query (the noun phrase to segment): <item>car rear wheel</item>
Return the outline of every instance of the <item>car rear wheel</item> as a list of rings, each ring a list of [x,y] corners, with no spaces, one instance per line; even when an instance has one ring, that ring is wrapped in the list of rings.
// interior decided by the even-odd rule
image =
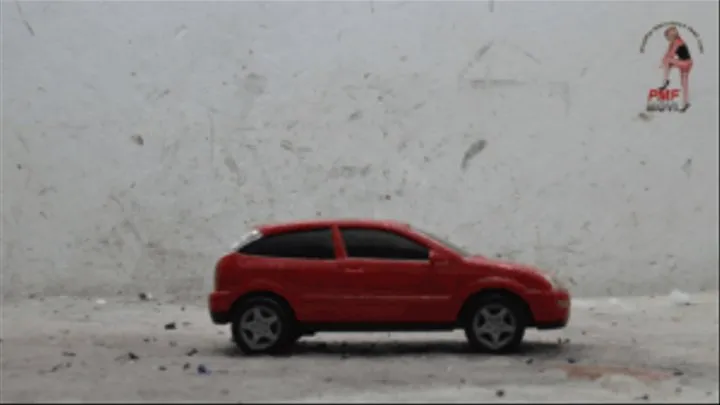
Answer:
[[[475,350],[492,353],[504,353],[516,350],[520,345],[523,339],[527,322],[527,318],[522,304],[511,298],[501,295],[493,295],[479,298],[473,303],[466,319],[465,332],[471,347]]]
[[[249,299],[241,305],[233,315],[231,330],[234,342],[243,353],[250,355],[254,354],[273,353],[286,349],[295,342],[296,333],[292,317],[282,304],[272,298],[258,297]]]

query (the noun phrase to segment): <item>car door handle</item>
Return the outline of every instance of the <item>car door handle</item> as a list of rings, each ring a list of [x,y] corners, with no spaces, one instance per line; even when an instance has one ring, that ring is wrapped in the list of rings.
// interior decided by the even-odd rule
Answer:
[[[357,274],[364,273],[364,270],[361,268],[348,268],[344,270],[346,271],[344,272],[352,274]]]

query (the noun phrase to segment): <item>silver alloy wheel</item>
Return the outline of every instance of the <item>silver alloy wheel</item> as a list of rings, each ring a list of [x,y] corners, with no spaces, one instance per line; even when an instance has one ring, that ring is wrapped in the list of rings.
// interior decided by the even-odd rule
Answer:
[[[472,322],[473,331],[478,341],[491,350],[496,350],[501,349],[512,341],[518,329],[518,323],[512,311],[502,304],[490,304],[480,308],[476,313]]]
[[[241,317],[239,327],[241,338],[251,350],[263,350],[267,349],[276,343],[279,339],[282,331],[282,327],[279,315],[272,309],[263,305],[257,305],[250,308],[243,313]]]

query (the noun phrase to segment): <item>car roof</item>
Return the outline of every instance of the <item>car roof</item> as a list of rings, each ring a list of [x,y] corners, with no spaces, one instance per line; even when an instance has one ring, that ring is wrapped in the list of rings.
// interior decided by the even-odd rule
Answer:
[[[372,227],[370,228],[408,228],[409,224],[400,221],[381,219],[313,219],[309,220],[301,220],[263,224],[255,227],[262,233],[267,234],[292,231],[320,227],[329,227],[334,225],[341,226]]]

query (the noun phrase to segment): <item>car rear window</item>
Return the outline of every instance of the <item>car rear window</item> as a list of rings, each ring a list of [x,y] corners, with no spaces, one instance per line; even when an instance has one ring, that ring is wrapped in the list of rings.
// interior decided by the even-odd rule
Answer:
[[[236,252],[239,252],[246,246],[257,240],[262,238],[262,234],[259,230],[255,229],[244,235],[235,243],[231,249]]]
[[[258,239],[246,244],[238,249],[239,253],[257,256],[284,258],[313,259],[319,260],[326,259],[335,259],[334,247],[331,229],[328,227],[297,231],[285,232],[263,236]]]

